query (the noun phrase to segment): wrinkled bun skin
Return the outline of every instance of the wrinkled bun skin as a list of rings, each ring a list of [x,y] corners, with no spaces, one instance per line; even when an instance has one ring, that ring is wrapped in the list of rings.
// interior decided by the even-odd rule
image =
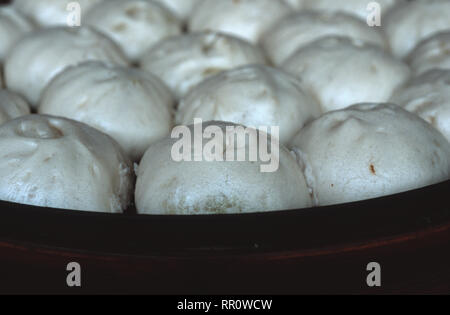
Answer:
[[[304,5],[305,0],[284,0],[285,4],[286,3],[294,9],[297,10],[302,9]]]
[[[319,40],[299,50],[283,64],[282,68],[302,80],[307,87],[311,89],[321,103],[323,112],[342,109],[357,103],[368,102],[387,102],[395,90],[409,79],[411,71],[407,65],[384,51],[378,47],[359,41],[341,37],[328,37]]]
[[[446,139],[430,125],[415,115],[404,110],[400,106],[389,104],[358,104],[347,109],[328,113],[305,127],[292,142],[291,148],[298,153],[309,170],[311,184],[320,206],[357,201],[403,192],[448,180],[450,175],[450,145]]]
[[[280,21],[262,36],[261,41],[262,46],[274,64],[280,65],[293,54],[297,50],[321,38],[329,36],[340,36],[349,37],[379,46],[386,50],[388,46],[383,33],[377,28],[371,28],[363,21],[352,15],[341,12],[301,11],[300,12],[292,14]]]
[[[280,126],[280,143],[288,143],[300,130],[304,124],[320,116],[320,106],[307,90],[305,90],[296,78],[280,70],[266,66],[259,65],[247,66],[224,72],[205,81],[192,90],[186,97],[180,101],[177,113],[177,122],[186,125],[194,123],[194,118],[200,118],[204,121],[216,120],[236,123],[257,128],[261,126]]]
[[[165,82],[174,92],[178,98],[182,98],[195,86],[204,80],[220,72],[248,64],[266,64],[266,59],[264,54],[260,48],[236,37],[219,33],[208,31],[177,36],[164,40],[157,44],[144,55],[141,61],[141,67],[145,70],[155,74],[162,78]]]
[[[4,69],[4,74],[7,87],[12,90],[24,96],[33,108],[37,107],[42,92],[49,82],[58,74],[69,66],[78,64],[85,61],[94,60],[99,60],[111,63],[123,65],[129,64],[119,48],[107,37],[88,27],[72,28],[57,27],[47,29],[39,30],[26,36],[12,49],[5,62]]]
[[[366,21],[370,13],[367,9],[369,4],[373,2],[380,4],[381,10],[381,15],[383,19],[383,15],[396,5],[404,4],[406,2],[403,0],[375,0],[377,1],[369,0],[345,0],[341,1],[337,0],[303,0],[303,8],[306,9],[323,10],[333,12],[345,12],[349,14],[353,14],[363,20]]]
[[[198,5],[192,14],[188,22],[188,27],[190,31],[203,31],[207,30],[218,31],[231,34],[245,39],[256,44],[259,40],[262,34],[269,29],[280,19],[288,14],[293,10],[285,2],[278,0],[217,0],[211,1],[205,0]]]
[[[398,89],[390,101],[401,106],[407,110],[416,114],[428,122],[438,130],[450,141],[450,70],[443,70],[435,69],[427,72],[408,82],[405,86]]]
[[[137,181],[135,197],[138,213],[143,214],[185,215],[243,213],[256,212],[261,212],[284,209],[294,209],[311,207],[314,202],[301,169],[297,164],[294,155],[283,146],[280,147],[279,168],[276,172],[268,173],[261,173],[260,168],[261,162],[217,162],[189,162],[185,161],[175,162],[171,156],[171,149],[178,139],[165,139],[151,146],[146,153],[137,171]],[[227,126],[237,126],[231,123],[217,122],[203,123],[203,130],[209,126],[218,126],[224,131]],[[193,126],[189,126],[193,137]],[[204,139],[203,145],[211,139]]]
[[[65,119],[48,116],[29,115],[7,122],[0,127],[0,199],[18,203],[38,206],[86,211],[117,213],[122,212],[130,203],[133,186],[132,166],[118,145],[111,138],[100,132],[83,124]]]
[[[42,27],[63,26],[67,26],[67,19],[71,16],[72,12],[67,8],[70,3],[76,2],[80,4],[81,23],[83,23],[83,17],[93,6],[103,1],[103,0],[30,0],[14,0],[13,5],[17,10],[21,12],[26,16],[30,18],[33,22]],[[106,2],[109,0],[104,0]]]
[[[157,0],[158,2],[162,4],[169,9],[181,19],[186,20],[190,17],[192,13],[196,8],[196,6],[200,4],[202,0]]]
[[[182,30],[181,22],[169,10],[159,3],[145,0],[108,0],[110,1],[100,3],[92,8],[86,15],[84,19],[85,24],[93,27],[110,37],[122,50],[130,61],[137,62],[142,55],[156,43],[164,38],[180,34]]]
[[[135,69],[109,65],[99,62],[87,62],[77,66],[71,67],[60,74],[52,81],[44,92],[38,113],[70,118],[87,124],[108,134],[118,142],[133,161],[139,161],[146,150],[152,143],[168,136],[173,126],[173,107],[175,102],[169,90],[161,80],[154,75]]]
[[[430,37],[418,44],[418,45],[408,57],[408,61],[416,76],[420,75],[430,70],[437,69],[450,69],[450,32],[443,32]]]
[[[34,29],[34,27],[30,21],[11,6],[0,6],[0,63],[2,63],[12,47],[26,34]]]
[[[14,119],[18,117],[23,116],[30,114],[30,108],[26,101],[20,96],[8,90],[0,89],[0,125],[10,120]]]
[[[403,58],[407,56],[415,47],[418,43],[426,38],[435,34],[450,29],[450,2],[447,0],[420,0],[418,1],[411,1],[402,5],[398,5],[388,12],[383,20],[383,27],[388,38],[393,53],[397,56]]]

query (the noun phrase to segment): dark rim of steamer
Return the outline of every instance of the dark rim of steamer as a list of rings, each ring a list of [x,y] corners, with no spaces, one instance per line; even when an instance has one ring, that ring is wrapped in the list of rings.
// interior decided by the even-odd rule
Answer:
[[[450,181],[408,192],[371,200],[327,207],[264,213],[230,215],[162,216],[124,214],[104,214],[43,208],[0,201],[0,241],[2,242],[56,249],[67,251],[102,254],[147,256],[173,256],[251,254],[313,250],[351,244],[361,244],[375,240],[387,239],[398,236],[450,226],[450,207],[448,201],[448,195],[450,191]]]

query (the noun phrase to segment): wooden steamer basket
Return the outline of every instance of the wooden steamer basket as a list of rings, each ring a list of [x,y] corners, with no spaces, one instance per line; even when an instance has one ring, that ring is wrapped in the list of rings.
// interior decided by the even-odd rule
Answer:
[[[137,216],[133,208],[125,215],[103,214],[58,210],[0,202],[0,293],[122,293],[235,294],[362,293],[366,294],[391,293],[450,293],[450,208],[447,197],[450,187],[449,181],[418,190],[362,202],[319,208],[256,214],[204,216]],[[66,265],[71,262],[79,263],[82,269],[82,288],[69,288],[66,283]],[[381,265],[382,286],[373,288],[367,285],[367,264],[377,262]]]
[[[256,294],[341,293],[450,293],[450,208],[446,202],[450,185],[449,181],[418,190],[372,200],[328,207],[256,214],[200,216],[151,216],[103,214],[57,210],[0,202],[0,289],[8,293],[180,293],[229,294],[252,293]],[[78,262],[82,267],[82,289],[69,288],[66,284],[66,267],[69,262]],[[367,285],[367,265],[371,262],[380,263],[382,270],[382,287],[373,289]]]

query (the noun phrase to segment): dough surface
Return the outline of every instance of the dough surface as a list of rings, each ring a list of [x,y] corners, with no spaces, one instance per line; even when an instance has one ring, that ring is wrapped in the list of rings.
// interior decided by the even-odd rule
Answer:
[[[95,5],[103,1],[104,0],[25,0],[14,0],[13,4],[17,10],[21,12],[41,27],[62,26],[69,26],[68,21],[75,12],[73,8],[68,5],[75,2],[77,2],[80,6],[80,13],[81,23],[83,23],[84,15]]]
[[[16,94],[10,91],[4,89],[0,89],[0,125],[8,121],[18,117],[30,114],[30,110],[29,106],[23,98]]]
[[[312,206],[314,202],[301,169],[297,164],[294,155],[281,145],[279,154],[279,169],[275,172],[261,172],[260,166],[264,163],[259,159],[255,162],[248,160],[244,162],[232,161],[186,161],[176,162],[172,157],[171,152],[178,139],[166,139],[152,145],[146,153],[138,169],[138,176],[135,196],[138,213],[142,214],[187,215],[262,212],[274,210],[306,208]],[[215,122],[203,123],[203,132],[210,126],[215,126],[224,132],[227,126],[237,126],[231,123]],[[224,155],[237,152],[230,146],[225,146]],[[203,138],[203,149],[211,139]],[[245,149],[257,147],[247,142]],[[189,126],[192,138],[194,133],[194,126]],[[195,158],[194,150],[190,158]],[[269,137],[268,146],[272,143]]]
[[[397,90],[390,101],[401,106],[407,110],[416,114],[428,122],[437,129],[450,141],[450,70],[441,70],[435,69],[427,72],[415,78],[402,87]]]
[[[280,19],[292,11],[291,7],[282,1],[278,0],[218,0],[210,1],[206,0],[201,3],[192,14],[188,24],[190,31],[203,31],[207,30],[218,31],[231,34],[249,40],[250,42],[257,43],[263,33],[270,28]]]
[[[133,186],[132,165],[122,152],[120,148],[111,138],[100,132],[83,124],[61,118],[36,115],[29,115],[8,122],[0,126],[0,199],[13,202],[31,205],[56,208],[98,212],[121,213],[130,203]]]
[[[0,64],[4,61],[5,57],[14,45],[29,32],[31,32],[34,28],[30,21],[11,6],[4,6],[0,5]]]
[[[321,103],[323,112],[341,109],[357,103],[370,102],[387,102],[397,88],[408,80],[410,76],[410,70],[408,66],[384,51],[378,47],[355,40],[339,37],[328,37],[317,41],[299,50],[283,64],[283,69],[299,78],[307,87],[311,89]]]
[[[423,41],[413,50],[408,59],[410,65],[416,75],[422,74],[430,70],[437,69],[450,69],[450,32],[442,32],[444,33],[439,33]]]
[[[233,36],[212,32],[198,32],[174,37],[164,40],[157,44],[148,52],[144,56],[141,61],[141,67],[145,70],[155,74],[162,78],[165,82],[174,92],[178,98],[185,96],[193,87],[208,78],[222,71],[227,70],[248,64],[262,64],[266,63],[266,59],[260,48]]]
[[[161,3],[174,12],[177,16],[183,20],[185,20],[189,18],[196,7],[203,0],[156,0]]]
[[[275,64],[280,65],[288,58],[293,55],[295,51],[321,38],[329,36],[339,36],[348,37],[370,43],[386,49],[388,45],[383,33],[377,28],[371,28],[363,21],[352,15],[346,13],[338,12],[304,11],[300,11],[281,20],[276,25],[263,35],[261,42],[262,46]]]
[[[280,70],[265,66],[246,66],[224,72],[205,81],[194,89],[180,102],[177,114],[177,122],[186,125],[192,124],[195,118],[200,118],[206,121],[215,120],[231,122],[255,128],[275,126],[280,127],[280,143],[288,143],[297,132],[308,122],[321,115],[320,105],[296,78]]]
[[[303,129],[292,143],[292,148],[300,155],[311,170],[311,182],[320,206],[364,200],[407,191],[445,181],[450,178],[450,143],[430,125],[415,115],[406,111],[397,105],[387,104],[359,104],[344,110],[331,112],[326,114]]]
[[[365,21],[366,21],[368,16],[372,11],[367,10],[369,4],[375,2],[379,4],[381,9],[381,17],[393,7],[397,4],[404,4],[406,1],[402,0],[339,0],[303,0],[303,8],[306,9],[322,10],[334,12],[344,12],[355,15]]]
[[[393,53],[397,56],[403,58],[407,56],[415,47],[418,43],[428,37],[440,32],[450,29],[450,1],[446,0],[419,0],[407,2],[405,4],[397,6],[387,13],[383,21],[383,27],[390,43]]]
[[[98,60],[121,65],[127,65],[128,63],[119,48],[107,37],[88,27],[72,28],[62,28],[59,27],[40,30],[28,35],[14,47],[5,62],[4,71],[6,86],[10,89],[24,96],[33,108],[36,108],[40,99],[42,91],[53,78],[69,66],[75,65],[90,60]]]
[[[109,135],[118,142],[133,161],[139,161],[143,154],[152,143],[168,136],[173,125],[173,110],[174,100],[169,90],[161,80],[155,76],[137,69],[106,65],[100,62],[87,62],[78,66],[70,67],[55,78],[44,91],[41,103],[38,109],[39,113],[60,116],[80,121],[100,130]]]
[[[164,38],[177,35],[181,33],[181,22],[173,15],[171,11],[159,3],[146,0],[111,0],[101,3],[93,7],[85,17],[84,22],[110,37],[122,50],[131,61],[137,62],[142,55],[156,43]]]

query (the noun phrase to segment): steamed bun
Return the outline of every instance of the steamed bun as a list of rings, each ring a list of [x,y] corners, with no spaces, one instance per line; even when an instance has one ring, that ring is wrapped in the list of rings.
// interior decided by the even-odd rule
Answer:
[[[138,61],[142,54],[163,38],[181,34],[181,23],[171,12],[160,4],[156,2],[144,0],[109,0],[100,3],[91,9],[84,19],[85,24],[90,25],[110,37],[122,50],[129,59],[133,61]]]
[[[38,109],[39,113],[65,117],[83,122],[108,134],[118,142],[133,161],[138,161],[151,144],[169,135],[173,124],[173,110],[174,100],[168,88],[154,75],[136,69],[107,65],[100,62],[87,62],[78,66],[70,67],[55,78],[44,91],[41,103]]]
[[[311,89],[321,103],[323,112],[341,109],[356,103],[367,102],[387,102],[395,90],[410,78],[410,70],[408,66],[395,58],[378,47],[348,38],[329,37],[317,41],[299,50],[283,64],[283,69],[299,78],[307,87]]]
[[[153,145],[149,148],[139,166],[135,197],[138,213],[143,214],[187,215],[206,214],[220,214],[261,212],[284,209],[286,210],[310,207],[314,204],[310,189],[307,184],[301,168],[297,165],[295,157],[284,146],[280,147],[278,156],[274,156],[279,164],[278,169],[274,172],[261,172],[261,165],[265,163],[261,159],[240,161],[209,161],[205,160],[195,161],[196,157],[195,148],[186,154],[193,160],[174,161],[172,153],[174,146],[179,140],[168,138]],[[208,128],[214,127],[225,134],[227,128],[238,127],[234,124],[221,122],[208,122],[199,127],[200,132],[205,131],[197,140],[202,140],[204,144],[197,146],[206,150],[206,145],[212,140],[204,136]],[[246,141],[245,146],[239,147],[239,151],[244,149],[247,153],[251,150],[266,149],[261,141],[257,146],[250,141]],[[223,138],[223,155],[236,154],[237,146],[232,146]],[[191,135],[186,138],[193,141],[196,127],[191,125],[187,128]],[[268,137],[267,148],[272,147],[273,140]],[[259,132],[260,138],[263,133]]]
[[[169,38],[160,42],[144,55],[141,61],[141,67],[145,70],[155,74],[162,78],[165,82],[174,92],[178,98],[185,96],[194,86],[206,79],[220,72],[248,64],[264,64],[266,60],[264,55],[258,47],[242,39],[220,33],[212,32],[198,32]]]
[[[335,13],[331,12],[311,11],[300,11],[299,13],[293,14],[283,19],[262,36],[261,42],[263,47],[271,59],[275,64],[280,65],[297,50],[321,38],[329,36],[339,36],[348,37],[377,45],[383,48],[387,48],[387,43],[382,32],[378,29],[368,27],[367,24],[356,17],[342,12]]]
[[[416,114],[428,122],[442,133],[450,142],[450,70],[441,70],[435,69],[427,72],[415,78],[396,91],[390,101],[401,106],[407,110]]]
[[[212,0],[214,1],[205,0],[198,5],[189,20],[188,26],[190,31],[203,31],[208,30],[225,32],[248,40],[256,44],[260,37],[265,31],[269,29],[280,19],[288,14],[292,9],[284,2],[280,0]]]
[[[328,113],[311,123],[300,132],[291,144],[308,171],[309,178],[320,206],[363,200],[403,192],[448,180],[450,176],[450,143],[430,125],[420,118],[396,105],[388,104],[359,104],[343,110]]]
[[[13,4],[17,10],[21,12],[26,16],[30,18],[33,22],[42,27],[61,26],[70,26],[67,22],[73,13],[72,9],[69,5],[72,3],[78,3],[80,6],[80,16],[82,21],[85,14],[96,4],[101,2],[103,0],[25,0],[14,0]]]
[[[413,50],[408,59],[410,65],[416,75],[419,75],[433,69],[450,69],[450,32],[442,32],[444,33],[439,33],[423,41]]]
[[[366,21],[370,13],[368,9],[370,3],[376,3],[380,5],[381,12],[381,17],[393,7],[398,4],[404,4],[404,0],[339,0],[303,0],[303,8],[306,9],[322,10],[334,12],[345,12],[356,16],[365,21]]]
[[[66,209],[114,213],[120,213],[130,204],[133,181],[131,162],[127,159],[118,145],[111,138],[100,132],[83,124],[65,119],[48,116],[28,115],[8,122],[0,126],[0,200],[38,206]]]
[[[85,61],[94,60],[99,60],[111,63],[126,65],[127,61],[120,50],[110,39],[88,27],[72,28],[64,28],[60,27],[40,30],[30,34],[18,43],[12,50],[5,62],[4,71],[6,86],[10,89],[23,95],[34,109],[37,107],[42,92],[49,82],[58,74],[69,66],[78,64]]]
[[[418,43],[426,38],[435,34],[450,29],[450,1],[446,0],[419,0],[417,1],[411,1],[397,6],[387,13],[383,21],[383,27],[388,38],[393,52],[397,57],[406,57],[415,47]]]
[[[196,7],[196,6],[200,4],[202,0],[156,0],[164,5],[180,18],[184,20],[188,19]]]
[[[0,63],[2,63],[9,52],[13,46],[29,32],[31,32],[34,28],[30,21],[11,6],[0,6]]]
[[[270,126],[280,126],[280,142],[286,143],[308,122],[319,116],[321,112],[319,104],[312,96],[300,83],[296,78],[278,69],[260,65],[247,66],[224,72],[205,81],[195,88],[180,102],[177,114],[177,122],[183,124],[192,124],[195,118],[200,118],[205,121],[216,120],[226,121],[256,128]]]
[[[30,114],[30,110],[29,106],[25,100],[20,96],[10,91],[4,89],[0,89],[0,125],[8,121],[18,117]]]

